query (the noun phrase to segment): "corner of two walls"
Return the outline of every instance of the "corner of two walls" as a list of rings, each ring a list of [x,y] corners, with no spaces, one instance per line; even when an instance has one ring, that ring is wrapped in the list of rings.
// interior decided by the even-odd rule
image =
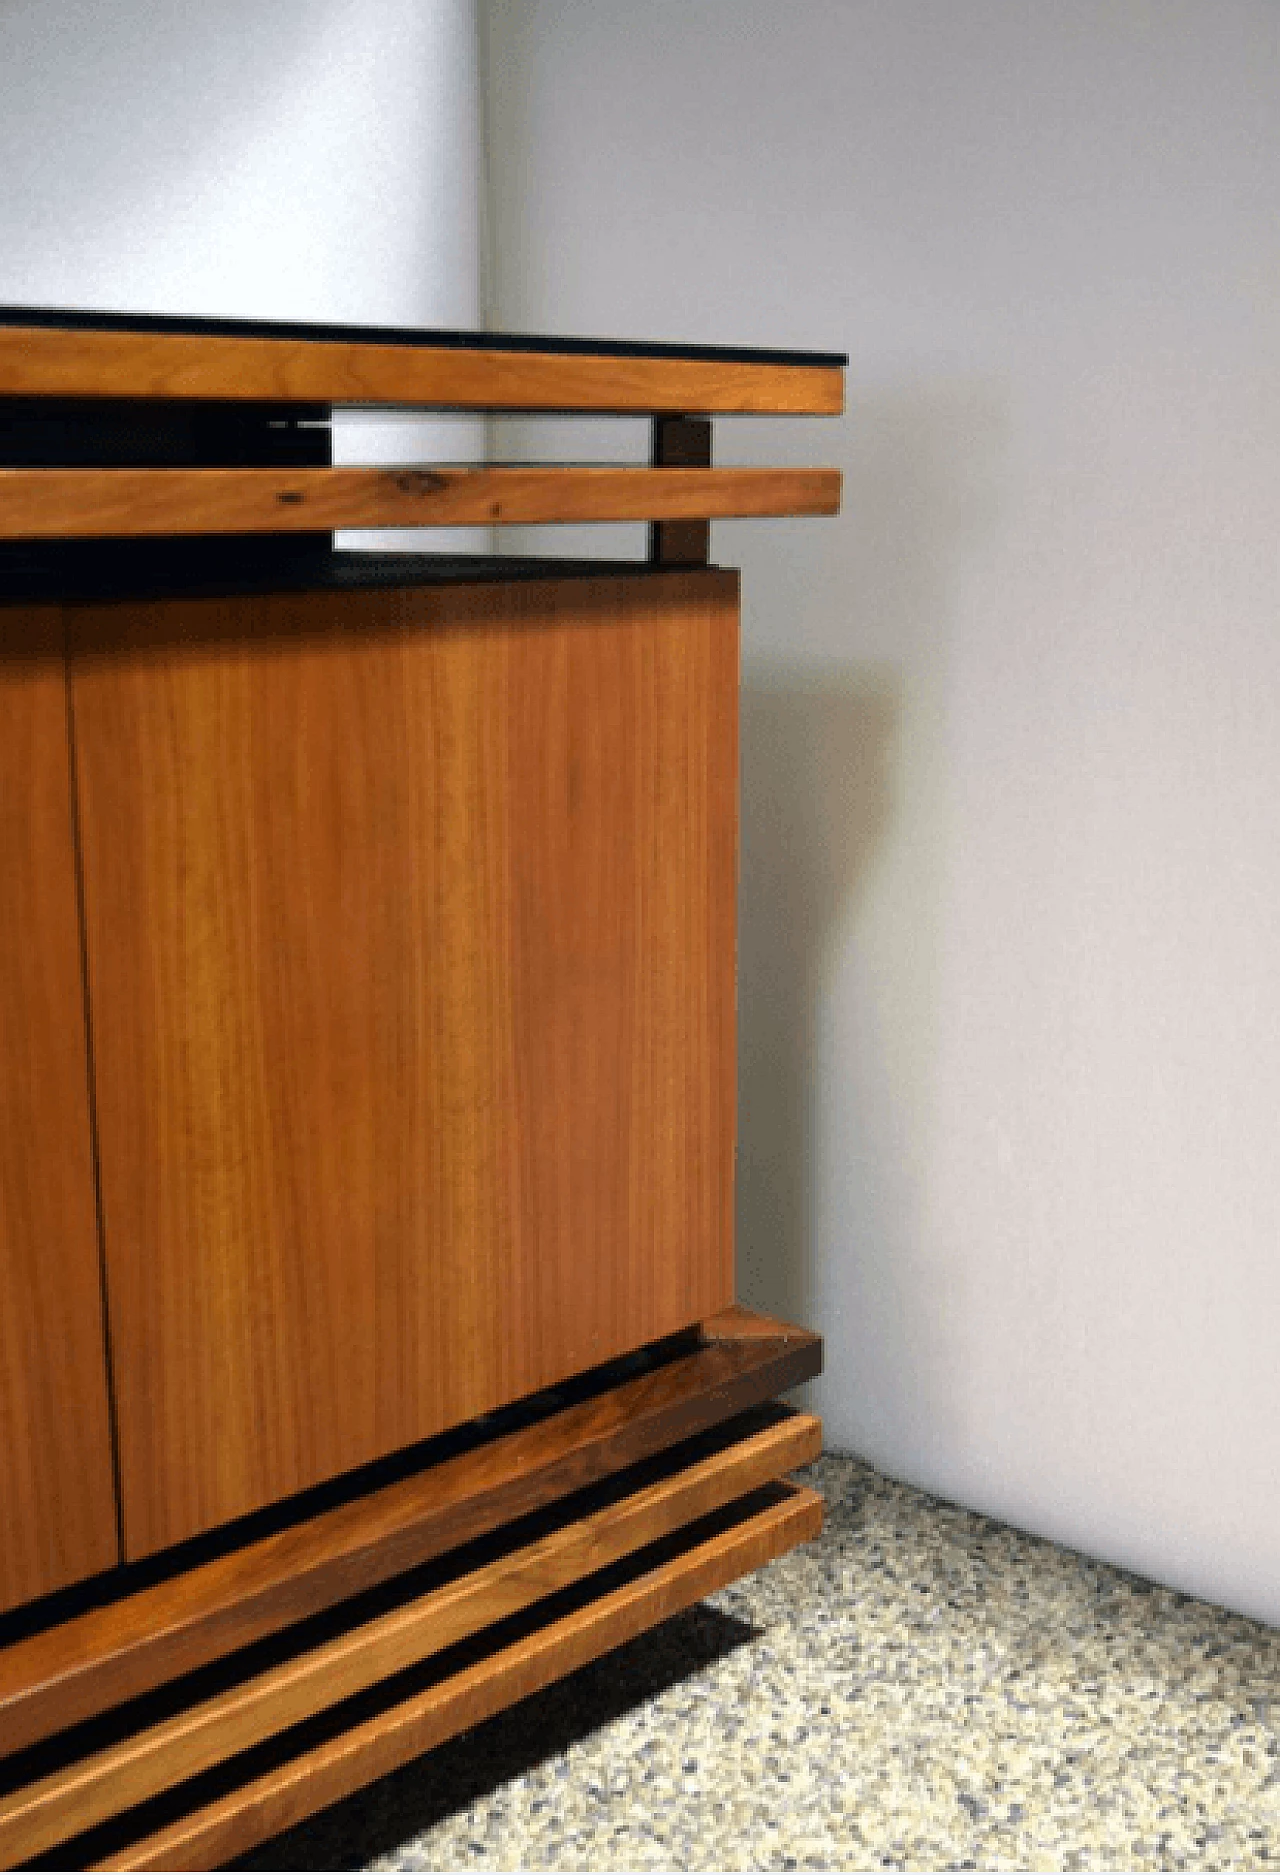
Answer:
[[[830,460],[846,471],[840,520],[715,526],[713,551],[744,570],[739,1217],[742,1299],[792,1311],[825,1333],[828,1371],[814,1392],[834,1442],[933,1492],[1264,1619],[1280,1621],[1280,1401],[1274,1343],[1280,1312],[1280,972],[1280,648],[1275,520],[1280,500],[1280,391],[1272,288],[1280,273],[1280,15],[1270,0],[855,0],[486,0],[498,313],[511,327],[849,350],[849,415],[835,424],[718,423],[720,461]]]
[[[285,0],[271,7],[240,0],[201,10],[170,0],[10,0],[0,12],[0,302],[180,314],[470,328],[480,326],[480,106],[475,0]],[[484,453],[483,420],[349,413],[335,422],[335,459],[342,461],[474,459]],[[342,535],[343,545],[469,550],[489,545],[487,529]]]

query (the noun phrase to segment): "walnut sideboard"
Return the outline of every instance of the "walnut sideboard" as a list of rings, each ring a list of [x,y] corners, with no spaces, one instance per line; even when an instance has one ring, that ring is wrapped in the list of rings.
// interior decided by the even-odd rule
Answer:
[[[210,1869],[815,1534],[821,1502],[784,1477],[819,1451],[819,1422],[775,1399],[820,1368],[818,1337],[734,1305],[738,579],[707,563],[710,518],[835,513],[836,471],[712,467],[712,415],[840,413],[844,359],[836,356],[13,310],[0,317],[0,1867]],[[639,414],[653,424],[646,465],[333,467],[328,418],[342,405]],[[626,563],[336,551],[332,529],[647,520],[649,559]]]

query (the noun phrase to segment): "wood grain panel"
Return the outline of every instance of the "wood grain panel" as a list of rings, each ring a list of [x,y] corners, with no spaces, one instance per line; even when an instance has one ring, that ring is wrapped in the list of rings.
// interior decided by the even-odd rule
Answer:
[[[780,1492],[778,1501],[538,1630],[523,1639],[284,1763],[92,1867],[119,1870],[211,1869],[224,1866],[235,1857],[588,1663],[820,1533],[824,1502],[813,1490],[791,1486]]]
[[[263,469],[0,468],[0,539],[313,531],[334,528],[488,525],[644,520],[660,517],[830,515],[839,511],[841,474],[831,469],[566,467],[286,468]]]
[[[571,1585],[818,1457],[821,1449],[821,1423],[807,1415],[800,1415],[563,1527],[255,1677],[0,1800],[0,1864],[10,1867],[261,1742]]]
[[[287,338],[32,327],[0,326],[0,396],[181,398],[573,411],[729,413],[839,414],[843,407],[843,370],[838,366],[491,350]]]
[[[118,1382],[126,1552],[136,1558],[705,1318],[731,1301],[737,617],[735,576],[708,573],[465,587],[172,601],[80,611],[73,661],[106,1245]]]
[[[114,1564],[118,1557],[102,1319],[100,1268],[92,1177],[83,989],[72,838],[63,630],[58,611],[0,605],[0,1066],[0,1609],[21,1603]]]
[[[0,1757],[80,1722],[547,1505],[727,1420],[818,1373],[822,1362],[819,1337],[733,1309],[703,1325],[701,1345],[662,1366],[389,1485],[56,1626],[0,1651]]]

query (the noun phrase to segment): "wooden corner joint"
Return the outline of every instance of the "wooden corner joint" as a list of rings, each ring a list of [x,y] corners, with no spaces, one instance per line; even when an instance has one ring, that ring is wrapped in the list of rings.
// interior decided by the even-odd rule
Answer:
[[[735,1304],[701,1323],[698,1329],[704,1340],[717,1343],[774,1340],[781,1344],[820,1344],[820,1338],[810,1330],[780,1321]]]
[[[652,420],[651,466],[709,468],[712,461],[712,436],[710,419],[702,416],[676,415],[658,415]],[[652,521],[649,530],[649,560],[651,564],[678,566],[704,566],[708,564],[710,549],[710,521],[696,520]]]

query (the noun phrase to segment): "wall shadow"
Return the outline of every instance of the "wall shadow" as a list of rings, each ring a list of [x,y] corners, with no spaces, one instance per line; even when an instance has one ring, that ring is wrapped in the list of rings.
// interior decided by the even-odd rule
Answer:
[[[814,1138],[820,992],[833,945],[889,826],[893,748],[901,706],[901,679],[895,672],[767,668],[745,674],[741,698],[741,834],[738,1009],[739,1109],[737,1188],[739,1296],[748,1305],[801,1324],[812,1320],[815,1287]]]
[[[959,374],[852,393],[837,457],[845,479],[842,521],[810,537],[772,536],[749,585],[741,733],[742,841],[740,907],[738,1245],[739,1293],[746,1303],[822,1329],[829,1341],[823,1403],[838,1442],[899,1471],[954,1422],[965,1392],[943,1317],[967,1277],[924,1226],[931,1174],[930,1120],[942,1026],[945,884],[953,826],[955,712],[966,707],[955,664],[969,565],[1003,521],[1009,442],[1000,386]]]

